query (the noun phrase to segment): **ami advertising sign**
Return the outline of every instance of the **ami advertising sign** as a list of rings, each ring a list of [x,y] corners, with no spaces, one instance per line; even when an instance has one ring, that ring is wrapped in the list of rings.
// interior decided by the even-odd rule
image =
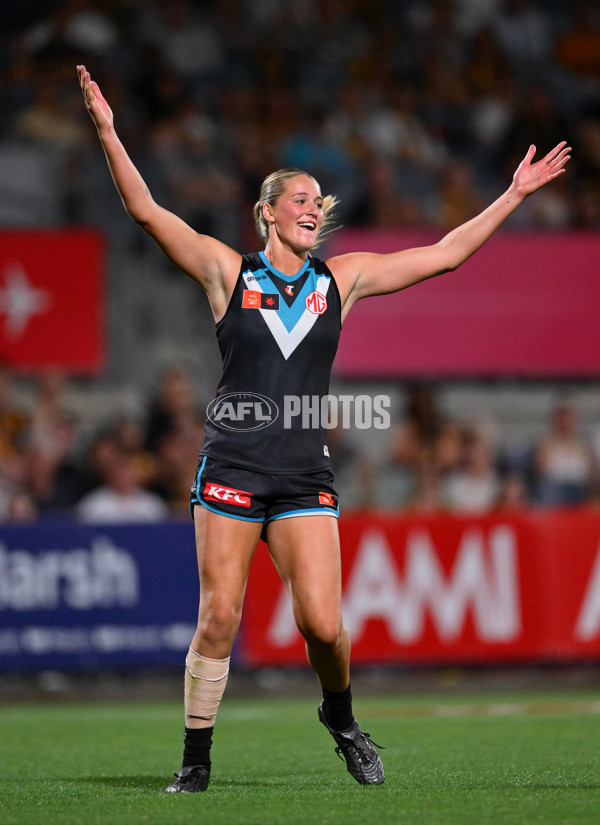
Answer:
[[[354,663],[433,664],[600,660],[600,512],[583,510],[575,512],[506,514],[482,518],[345,515],[341,521],[344,621],[351,635]],[[98,527],[44,522],[39,525],[5,526],[0,533],[0,671],[65,668],[181,666],[196,626],[198,587],[192,523]],[[287,594],[263,544],[255,554],[246,596],[242,625],[234,653],[235,661],[248,666],[305,665],[304,643],[296,627]]]
[[[343,569],[343,618],[352,638],[352,653],[354,662],[407,663],[533,661],[537,660],[588,659],[600,658],[600,516],[596,512],[478,518],[447,517],[411,518],[346,515],[340,522]],[[267,552],[258,552],[253,563],[244,616],[244,654],[249,664],[304,663],[304,643],[296,629],[287,594],[273,569]]]
[[[428,280],[400,292],[356,302],[345,322],[334,367],[339,376],[369,378],[490,376],[553,377],[597,377],[600,373],[600,324],[597,317],[600,304],[600,235],[596,233],[504,233],[498,234],[456,271]],[[332,256],[356,250],[386,253],[437,242],[439,234],[374,230],[347,230],[333,236],[329,251]]]
[[[33,371],[49,367],[60,367],[73,372],[93,374],[104,364],[104,293],[103,244],[100,234],[92,231],[12,231],[0,233],[0,360],[24,371]]]

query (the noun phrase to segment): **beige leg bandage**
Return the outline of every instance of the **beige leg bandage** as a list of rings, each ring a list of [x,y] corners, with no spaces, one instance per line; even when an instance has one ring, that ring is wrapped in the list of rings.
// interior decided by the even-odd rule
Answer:
[[[186,658],[186,663],[184,689],[185,721],[188,728],[205,728],[214,726],[216,716],[227,682],[230,658],[222,659],[212,659],[201,656],[190,648]]]

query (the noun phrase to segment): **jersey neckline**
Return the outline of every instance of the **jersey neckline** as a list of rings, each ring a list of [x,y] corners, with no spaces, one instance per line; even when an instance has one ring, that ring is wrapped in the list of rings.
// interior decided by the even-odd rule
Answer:
[[[289,280],[296,280],[306,270],[310,263],[310,256],[308,256],[304,264],[298,272],[293,275],[288,275],[280,271],[272,265],[262,250],[258,252],[259,256],[268,269],[278,277]]]

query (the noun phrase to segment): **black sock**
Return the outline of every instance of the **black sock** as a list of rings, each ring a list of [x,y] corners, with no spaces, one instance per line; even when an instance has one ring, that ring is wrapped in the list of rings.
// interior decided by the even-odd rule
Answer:
[[[337,731],[347,730],[352,724],[354,720],[352,710],[352,697],[350,685],[344,691],[340,692],[327,691],[323,688],[323,707],[326,719],[331,728]]]
[[[210,768],[211,763],[210,756],[210,751],[212,744],[212,735],[215,727],[193,729],[186,726],[185,731],[183,760],[182,767],[204,765]]]

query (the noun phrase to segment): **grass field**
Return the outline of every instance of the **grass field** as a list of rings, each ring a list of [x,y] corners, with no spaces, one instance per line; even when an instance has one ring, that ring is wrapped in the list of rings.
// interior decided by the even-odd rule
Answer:
[[[334,753],[334,743],[316,719],[316,702],[303,699],[258,701],[226,698],[221,709],[213,753],[213,777],[208,792],[196,795],[164,795],[163,789],[179,765],[182,739],[181,708],[177,703],[29,705],[0,708],[0,824],[5,825],[124,825],[235,824],[244,825],[354,825],[360,823],[443,825],[597,824],[600,820],[600,693],[587,692],[555,694],[485,695],[485,699],[394,698],[361,698],[355,705],[362,727],[387,748],[382,754],[388,778],[384,787],[363,788],[354,782]]]

